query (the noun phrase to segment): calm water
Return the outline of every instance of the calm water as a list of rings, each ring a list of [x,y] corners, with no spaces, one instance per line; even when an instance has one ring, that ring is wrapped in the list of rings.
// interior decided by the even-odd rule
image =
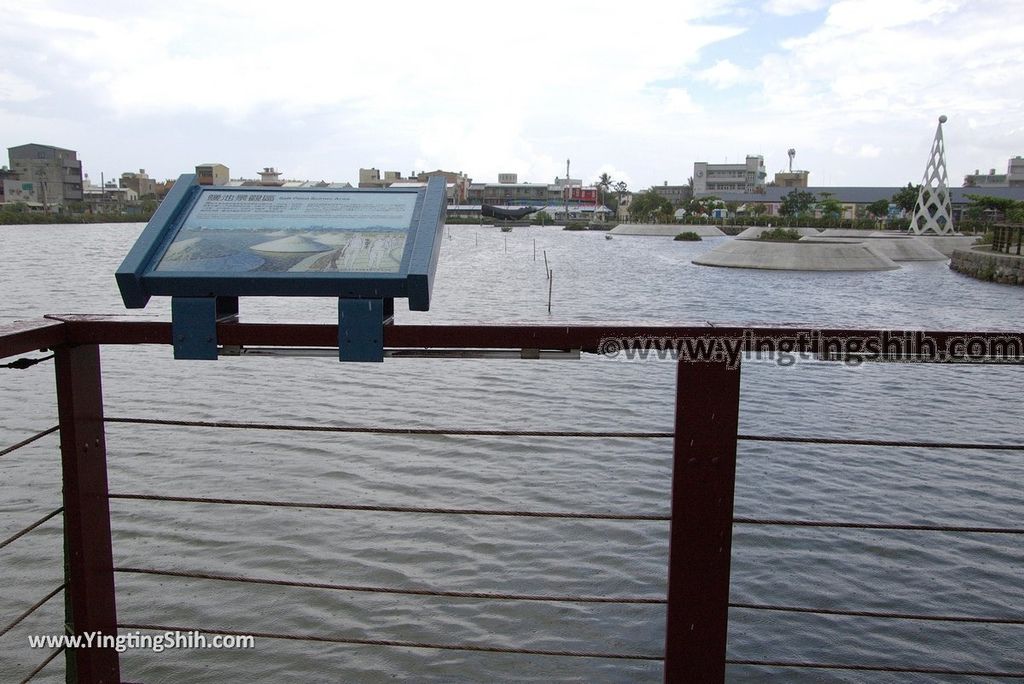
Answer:
[[[983,283],[955,274],[943,263],[908,264],[892,273],[816,274],[710,269],[689,262],[722,238],[695,243],[519,227],[506,236],[493,228],[453,226],[442,251],[432,312],[398,311],[398,322],[795,322],[871,327],[1024,328],[1024,289]],[[663,595],[668,524],[359,513],[112,501],[116,564],[326,582],[523,593]],[[108,433],[111,491],[329,502],[659,514],[668,510],[671,441],[368,436],[111,426]],[[393,360],[381,365],[343,365],[328,359],[225,358],[214,363],[173,361],[167,348],[104,348],[104,388],[108,415],[324,424],[544,429],[671,430],[674,364],[586,357],[578,361]],[[282,588],[123,574],[117,576],[120,621],[335,636],[649,654],[662,651],[664,608],[425,598]],[[1019,617],[1024,611],[1024,547],[1013,535],[878,532],[737,526],[733,556],[732,600],[834,608]],[[1008,526],[1024,518],[1024,461],[1020,453],[740,443],[736,505],[738,516]],[[1023,367],[835,364],[805,361],[786,368],[766,360],[743,363],[742,433],[1021,443]],[[121,658],[124,680],[149,682],[660,681],[661,664],[306,643],[261,639],[255,651],[130,652]],[[1020,670],[1024,628],[737,611],[731,613],[729,657]],[[124,313],[112,274],[142,225],[1,227],[0,323],[61,312]],[[52,436],[0,460],[0,539],[57,506],[60,496],[58,441]],[[0,552],[0,625],[8,621],[61,581],[60,525],[53,521]],[[0,371],[0,446],[54,424],[52,363],[24,371]],[[44,656],[27,648],[27,635],[58,631],[63,607],[57,599],[0,640],[0,681],[18,681]],[[731,682],[936,681],[925,677],[733,667]],[[243,320],[334,322],[335,302],[242,300]],[[545,250],[554,273],[553,314],[546,313]],[[167,317],[168,300],[154,300],[141,315]],[[42,681],[63,681],[60,660],[46,668]]]

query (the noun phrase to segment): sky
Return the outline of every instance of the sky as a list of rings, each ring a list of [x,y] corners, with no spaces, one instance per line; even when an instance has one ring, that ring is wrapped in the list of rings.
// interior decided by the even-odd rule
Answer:
[[[235,177],[254,178],[262,167],[274,166],[288,179],[357,182],[359,167],[401,171],[460,170],[478,182],[495,182],[499,172],[516,172],[521,182],[550,182],[566,173],[591,183],[603,172],[637,190],[664,183],[685,184],[695,161],[736,162],[748,154],[763,154],[769,177],[788,166],[787,149],[796,149],[795,168],[810,170],[810,185],[892,186],[921,181],[939,114],[948,116],[944,131],[951,184],[977,169],[1005,172],[1008,159],[1024,152],[1024,0],[676,0],[672,2],[403,2],[163,2],[0,1],[0,147],[36,142],[74,149],[94,183],[143,168],[158,181],[191,172],[198,163],[223,162]]]

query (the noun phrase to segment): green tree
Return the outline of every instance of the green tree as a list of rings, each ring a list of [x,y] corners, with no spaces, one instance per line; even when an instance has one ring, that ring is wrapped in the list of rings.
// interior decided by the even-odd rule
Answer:
[[[842,203],[834,198],[831,193],[826,192],[822,192],[820,200],[818,201],[817,208],[821,213],[823,218],[831,220],[838,220],[842,217],[843,207]]]
[[[915,207],[920,190],[922,186],[918,185],[916,186],[908,182],[907,186],[901,189],[891,197],[892,202],[901,208],[904,212],[909,213],[913,212]]]
[[[657,193],[652,189],[634,195],[629,207],[630,217],[634,220],[649,220],[672,215],[673,209],[670,201]]]
[[[890,202],[889,200],[883,198],[875,201],[867,205],[866,209],[868,213],[878,219],[882,219],[888,216],[888,209]]]
[[[711,195],[700,197],[692,197],[683,205],[687,212],[696,215],[710,215],[715,208],[722,202],[717,196]]]
[[[749,213],[757,217],[763,216],[764,214],[768,213],[768,206],[764,203],[758,202],[751,205],[749,209]]]
[[[989,221],[1007,220],[1015,223],[1024,222],[1024,203],[1007,198],[979,195],[968,195],[971,203],[966,211],[973,216],[980,216]]]
[[[815,203],[815,197],[813,193],[794,188],[787,195],[783,196],[780,206],[779,213],[784,216],[801,216],[806,214]]]

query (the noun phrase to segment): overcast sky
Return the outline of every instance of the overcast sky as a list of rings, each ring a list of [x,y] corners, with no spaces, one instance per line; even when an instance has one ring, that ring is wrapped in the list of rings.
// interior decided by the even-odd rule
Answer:
[[[950,117],[944,128],[951,183],[977,168],[1005,171],[1008,157],[1024,154],[1024,2],[1020,0],[678,0],[671,2],[382,2],[62,2],[1,0],[0,146],[34,142],[76,149],[94,182],[144,167],[156,179],[175,177],[206,161],[225,163],[234,177],[254,177],[263,166],[276,166],[287,178],[356,182],[360,166],[406,172],[439,168],[465,172],[477,181],[496,181],[498,172],[517,172],[521,181],[551,182],[571,158],[571,175],[591,182],[603,171],[635,188],[687,182],[695,161],[733,162],[748,154],[763,154],[769,175],[787,166],[787,148],[797,149],[795,167],[810,170],[811,185],[894,185],[920,181],[939,114]]]

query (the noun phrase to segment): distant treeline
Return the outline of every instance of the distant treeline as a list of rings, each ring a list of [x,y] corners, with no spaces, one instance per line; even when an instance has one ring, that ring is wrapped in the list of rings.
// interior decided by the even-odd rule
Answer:
[[[0,210],[0,225],[58,224],[126,223],[138,223],[147,222],[153,213],[128,214],[114,213],[58,213]]]

